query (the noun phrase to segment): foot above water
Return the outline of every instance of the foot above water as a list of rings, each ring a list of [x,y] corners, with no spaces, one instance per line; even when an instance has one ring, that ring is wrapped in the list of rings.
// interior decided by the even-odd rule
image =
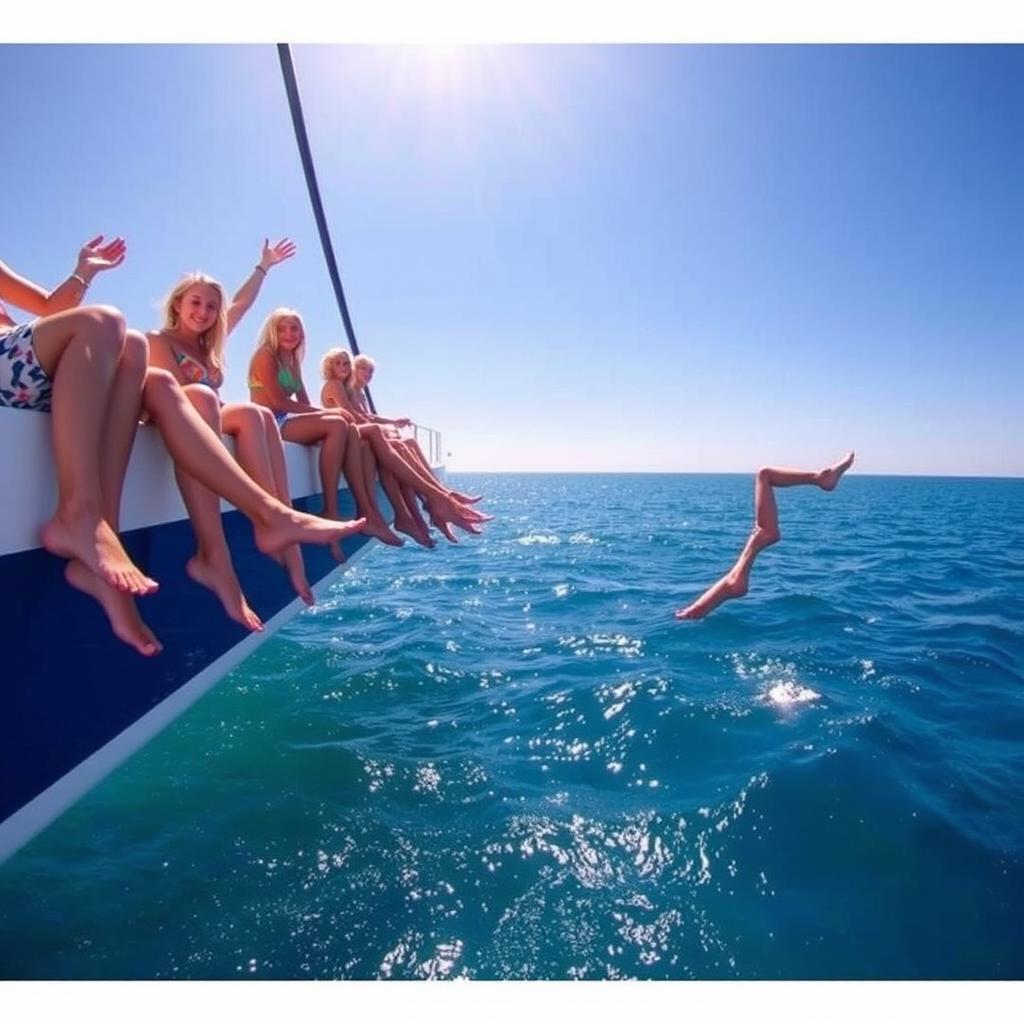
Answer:
[[[745,571],[733,569],[707,590],[695,601],[685,608],[675,611],[675,618],[682,620],[694,620],[702,618],[727,600],[742,597],[748,592],[749,578],[749,568]]]
[[[349,520],[334,521],[300,512],[283,505],[268,513],[263,521],[254,523],[254,535],[257,547],[263,554],[272,554],[291,544],[305,543],[333,546],[346,537],[362,531],[366,523],[365,517]]]
[[[400,547],[405,543],[391,530],[383,518],[375,518],[367,517],[366,523],[361,532],[365,535],[376,538],[386,545]]]
[[[67,559],[76,559],[86,568],[111,587],[124,593],[141,596],[155,592],[159,584],[147,576],[131,561],[116,534],[105,520],[93,514],[76,515],[58,512],[41,529],[41,539],[44,547],[51,553]]]
[[[115,589],[90,570],[79,559],[72,559],[65,568],[65,576],[69,584],[97,601],[107,615],[112,629],[116,636],[144,656],[154,656],[162,651],[162,645],[142,619],[131,596]]]
[[[850,451],[843,459],[831,466],[821,471],[818,476],[818,486],[827,491],[833,490],[837,485],[843,474],[853,465],[855,458],[855,451]]]
[[[240,583],[229,561],[225,563],[219,563],[201,558],[197,554],[186,562],[186,572],[192,580],[208,588],[217,596],[229,617],[243,626],[251,632],[260,632],[264,628],[261,620],[248,604],[242,591]]]
[[[423,547],[430,549],[436,548],[436,543],[430,535],[429,529],[425,523],[416,521],[410,517],[396,515],[394,526],[395,530],[406,534]]]

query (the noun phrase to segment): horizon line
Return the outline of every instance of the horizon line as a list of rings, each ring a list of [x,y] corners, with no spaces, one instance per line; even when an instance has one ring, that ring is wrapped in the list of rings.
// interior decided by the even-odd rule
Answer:
[[[495,475],[701,475],[739,476],[756,474],[757,470],[655,470],[633,469],[596,469],[592,470],[564,469],[507,469],[501,470],[474,468],[461,468],[447,471],[455,473],[473,473]],[[888,478],[948,479],[1024,481],[1024,475],[1000,474],[895,472],[860,473],[850,470],[843,476],[871,478],[881,477]]]

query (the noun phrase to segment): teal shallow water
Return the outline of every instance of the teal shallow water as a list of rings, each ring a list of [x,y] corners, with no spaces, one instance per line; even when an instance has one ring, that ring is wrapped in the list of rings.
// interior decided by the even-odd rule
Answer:
[[[505,476],[456,478],[460,487],[483,489],[497,518],[483,537],[438,552],[377,550],[353,569],[316,611],[302,615],[0,871],[0,976],[7,978],[1000,978],[1024,976],[1024,824],[1024,481],[848,477],[832,496],[805,487],[779,493],[784,541],[759,559],[750,595],[700,623],[676,624],[670,615],[731,564],[751,524],[750,476]]]

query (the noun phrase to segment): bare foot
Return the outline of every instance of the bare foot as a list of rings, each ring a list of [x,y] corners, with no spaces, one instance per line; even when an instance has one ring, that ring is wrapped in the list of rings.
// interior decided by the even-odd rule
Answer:
[[[830,467],[823,470],[818,474],[817,486],[826,491],[831,491],[835,488],[843,474],[852,466],[856,454],[851,450],[844,459]]]
[[[115,532],[105,520],[94,515],[75,516],[63,515],[59,511],[41,528],[42,545],[51,553],[67,559],[76,559],[114,589],[125,593],[140,596],[152,593],[158,589],[158,583],[141,572],[128,557]]]
[[[479,523],[488,522],[493,520],[494,516],[476,510],[463,505],[457,502],[453,502],[453,508],[456,509],[460,517],[468,521]]]
[[[367,517],[366,523],[361,532],[366,535],[377,539],[390,546],[402,546],[404,543],[388,526],[382,517]]]
[[[340,564],[346,562],[346,557],[339,540],[329,542],[328,547],[333,559]]]
[[[186,571],[194,581],[208,588],[219,598],[228,616],[252,632],[263,631],[263,622],[247,603],[234,570],[230,563],[218,564],[202,559],[197,554],[186,562]]]
[[[114,633],[119,639],[131,646],[144,656],[152,656],[162,651],[162,645],[142,620],[132,597],[115,589],[86,567],[82,561],[73,558],[65,568],[65,576],[69,584],[97,600],[107,615]]]
[[[301,548],[297,545],[291,545],[283,550],[279,557],[287,572],[294,590],[307,606],[312,606],[315,602],[314,596],[310,587],[305,571]]]
[[[687,607],[676,611],[675,618],[682,620],[693,620],[702,618],[726,600],[742,597],[747,593],[749,580],[749,566],[745,569],[734,568]]]
[[[410,516],[396,514],[394,528],[398,531],[406,534],[416,541],[420,545],[431,549],[436,547],[436,543],[429,534],[429,529],[425,522],[416,520]]]
[[[457,544],[458,540],[445,519],[430,513],[430,523],[437,529],[453,544]]]
[[[261,519],[254,521],[254,535],[257,547],[263,554],[272,554],[291,544],[304,543],[330,545],[362,530],[366,522],[364,517],[346,521],[334,521],[303,513],[279,503],[265,510]]]

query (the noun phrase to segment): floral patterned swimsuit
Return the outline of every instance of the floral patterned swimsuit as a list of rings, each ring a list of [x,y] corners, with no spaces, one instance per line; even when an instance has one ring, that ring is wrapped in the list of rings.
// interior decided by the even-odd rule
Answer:
[[[213,378],[204,364],[190,355],[172,348],[173,354],[182,375],[188,384],[201,384],[209,387],[217,392],[223,380]]]
[[[51,406],[53,382],[39,363],[33,343],[32,334],[35,322],[17,325],[11,324],[2,306],[3,319],[0,323],[0,406],[49,412]]]

